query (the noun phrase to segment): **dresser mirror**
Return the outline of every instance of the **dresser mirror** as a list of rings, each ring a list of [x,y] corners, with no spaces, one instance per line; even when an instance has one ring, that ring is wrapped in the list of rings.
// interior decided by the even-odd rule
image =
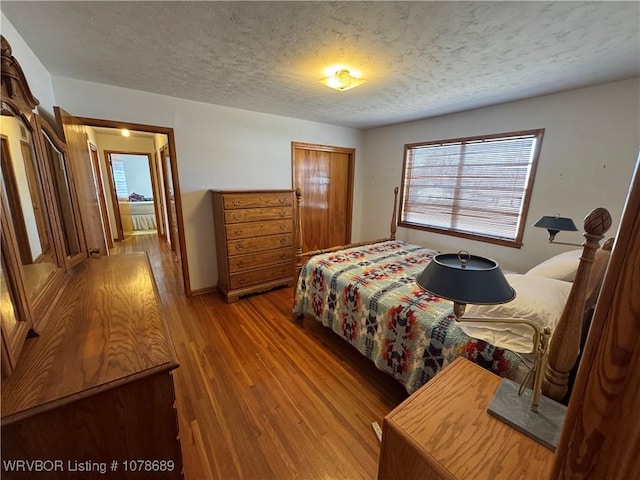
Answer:
[[[1,36],[2,52],[0,71],[1,80],[0,117],[1,169],[0,180],[0,200],[2,255],[1,287],[2,375],[7,376],[14,369],[21,349],[30,330],[35,334],[41,331],[47,315],[65,280],[65,271],[86,258],[80,217],[71,175],[66,157],[66,147],[46,120],[34,112],[39,102],[31,92],[21,67],[12,55],[11,48],[5,38]]]
[[[10,285],[6,278],[5,273],[4,260],[3,258],[0,267],[0,313],[3,330],[10,333],[14,331],[19,324],[16,312],[14,296],[10,289]]]
[[[27,297],[30,302],[35,302],[49,279],[58,267],[53,251],[52,229],[44,200],[43,182],[40,169],[36,160],[31,131],[20,117],[12,115],[5,103],[0,120],[0,135],[2,159],[2,172],[3,192],[8,209],[6,213],[14,230],[18,247],[20,264]]]
[[[0,233],[0,327],[2,332],[1,371],[3,377],[8,375],[15,364],[19,352],[28,332],[32,328],[31,317],[25,292],[22,287],[22,282],[12,276],[12,272],[19,272],[19,253],[15,247],[16,243],[12,236],[12,230],[8,221],[8,216],[4,184],[0,183],[2,191],[0,197],[0,209],[2,225]]]
[[[73,193],[73,186],[71,174],[67,160],[66,151],[66,146],[45,120],[37,115],[36,120],[40,133],[44,159],[51,177],[51,185],[53,189],[53,197],[61,223],[63,255],[66,267],[69,268],[86,258],[85,249],[78,225],[80,225],[79,209]]]

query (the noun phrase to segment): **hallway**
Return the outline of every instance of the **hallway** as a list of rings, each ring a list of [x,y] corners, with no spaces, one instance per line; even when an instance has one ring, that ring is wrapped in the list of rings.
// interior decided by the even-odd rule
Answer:
[[[381,424],[384,416],[408,395],[402,386],[378,370],[346,342],[314,320],[297,323],[291,320],[293,289],[283,288],[245,298],[227,305],[217,293],[189,298],[184,296],[179,268],[165,244],[151,234],[133,236],[118,244],[113,253],[120,254],[145,250],[150,259],[180,365],[174,373],[185,476],[187,480],[214,479],[255,479],[376,478],[380,446],[370,424],[375,421]]]

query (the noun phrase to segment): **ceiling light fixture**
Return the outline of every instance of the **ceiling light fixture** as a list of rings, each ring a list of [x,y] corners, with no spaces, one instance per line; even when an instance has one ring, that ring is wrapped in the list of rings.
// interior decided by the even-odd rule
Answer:
[[[125,137],[129,137],[130,135],[130,131],[127,129],[122,129],[121,131],[121,135]]]
[[[320,82],[329,87],[337,90],[342,91],[348,90],[364,83],[366,80],[352,76],[349,70],[345,69],[341,69],[336,71],[334,75],[320,80]]]

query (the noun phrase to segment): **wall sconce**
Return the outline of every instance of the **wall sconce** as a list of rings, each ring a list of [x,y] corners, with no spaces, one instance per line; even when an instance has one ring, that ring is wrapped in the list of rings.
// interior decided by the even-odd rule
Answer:
[[[329,87],[341,91],[345,91],[360,85],[366,81],[366,80],[352,76],[349,70],[344,69],[336,71],[334,75],[320,80],[320,82]]]
[[[516,294],[502,273],[496,261],[487,258],[471,255],[465,251],[461,251],[456,254],[449,253],[436,255],[415,280],[419,287],[434,295],[454,302],[454,314],[458,322],[507,323],[526,324],[534,330],[532,351],[536,359],[533,368],[534,379],[532,390],[526,389],[531,373],[524,379],[522,386],[507,378],[503,378],[488,409],[490,414],[540,443],[553,450],[557,446],[567,407],[541,395],[542,379],[551,332],[549,328],[540,329],[538,325],[525,319],[518,319],[463,317],[467,303],[488,305],[506,303],[514,299]]]
[[[121,129],[121,135],[125,137],[129,137],[130,135],[130,131],[127,129]]]
[[[579,231],[571,218],[561,217],[558,213],[554,216],[544,216],[537,220],[533,225],[534,227],[545,228],[549,234],[549,242],[561,245],[582,246],[581,244],[558,242],[554,241],[556,235],[561,231]]]

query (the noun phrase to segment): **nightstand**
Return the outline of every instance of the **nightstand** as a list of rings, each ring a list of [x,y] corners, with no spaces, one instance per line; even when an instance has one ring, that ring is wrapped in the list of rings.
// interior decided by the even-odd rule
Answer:
[[[383,423],[383,436],[378,475],[379,480],[401,479],[406,480],[456,479],[491,480],[524,480],[547,479],[550,473],[554,456],[553,452],[493,417],[486,411],[500,382],[500,377],[463,358],[458,358],[386,416]]]

